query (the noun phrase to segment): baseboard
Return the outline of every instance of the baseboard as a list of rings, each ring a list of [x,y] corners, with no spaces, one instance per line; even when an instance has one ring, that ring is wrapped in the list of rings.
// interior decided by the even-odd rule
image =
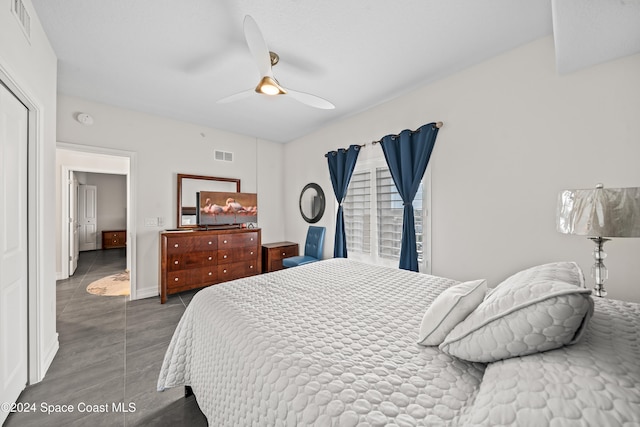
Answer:
[[[153,287],[155,288],[149,288],[137,289],[136,292],[136,299],[142,299],[154,297],[157,297],[159,294],[157,287]]]
[[[59,348],[59,334],[56,332],[55,337],[49,349],[45,352],[41,362],[41,370],[40,368],[41,378],[38,379],[38,381],[42,381],[44,378],[56,355]]]

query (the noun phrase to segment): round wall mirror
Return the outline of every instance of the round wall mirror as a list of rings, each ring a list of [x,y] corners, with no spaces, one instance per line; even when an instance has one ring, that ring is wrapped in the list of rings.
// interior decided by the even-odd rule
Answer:
[[[315,183],[308,183],[303,189],[300,195],[299,204],[300,212],[305,221],[309,223],[316,223],[322,218],[325,208],[325,196],[321,187]]]

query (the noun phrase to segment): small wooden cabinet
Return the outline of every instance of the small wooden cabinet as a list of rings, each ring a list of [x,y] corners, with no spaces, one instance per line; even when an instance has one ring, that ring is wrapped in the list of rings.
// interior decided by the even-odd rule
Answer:
[[[261,258],[260,254],[261,240],[261,229],[224,229],[222,230],[162,232],[160,246],[160,289],[161,303],[165,303],[168,295],[188,290],[204,287],[215,284],[261,273]]]
[[[262,261],[263,273],[275,271],[283,269],[282,260],[286,258],[299,255],[298,244],[291,242],[279,242],[275,243],[270,243],[262,245]]]
[[[126,247],[126,230],[112,230],[108,231],[102,231],[102,249],[121,248]]]

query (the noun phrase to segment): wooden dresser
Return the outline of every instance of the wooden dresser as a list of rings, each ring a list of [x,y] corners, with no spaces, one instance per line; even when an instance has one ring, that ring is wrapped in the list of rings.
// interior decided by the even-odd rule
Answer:
[[[215,284],[261,273],[261,229],[224,229],[222,230],[165,232],[161,232],[160,251],[160,289],[161,303],[165,303],[168,295],[188,290],[204,287]]]
[[[126,247],[126,230],[112,230],[108,231],[104,230],[106,231],[102,231],[102,249],[121,248]]]
[[[263,273],[275,271],[283,269],[282,260],[285,258],[299,255],[298,243],[290,242],[279,242],[275,243],[267,243],[262,246],[262,261]]]

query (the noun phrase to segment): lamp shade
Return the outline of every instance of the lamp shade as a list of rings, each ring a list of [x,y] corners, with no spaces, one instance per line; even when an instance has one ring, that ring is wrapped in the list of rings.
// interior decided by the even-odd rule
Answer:
[[[594,237],[640,237],[640,187],[624,188],[605,188],[600,184],[594,189],[565,190],[559,193],[557,209],[557,231],[567,234],[573,234]]]

